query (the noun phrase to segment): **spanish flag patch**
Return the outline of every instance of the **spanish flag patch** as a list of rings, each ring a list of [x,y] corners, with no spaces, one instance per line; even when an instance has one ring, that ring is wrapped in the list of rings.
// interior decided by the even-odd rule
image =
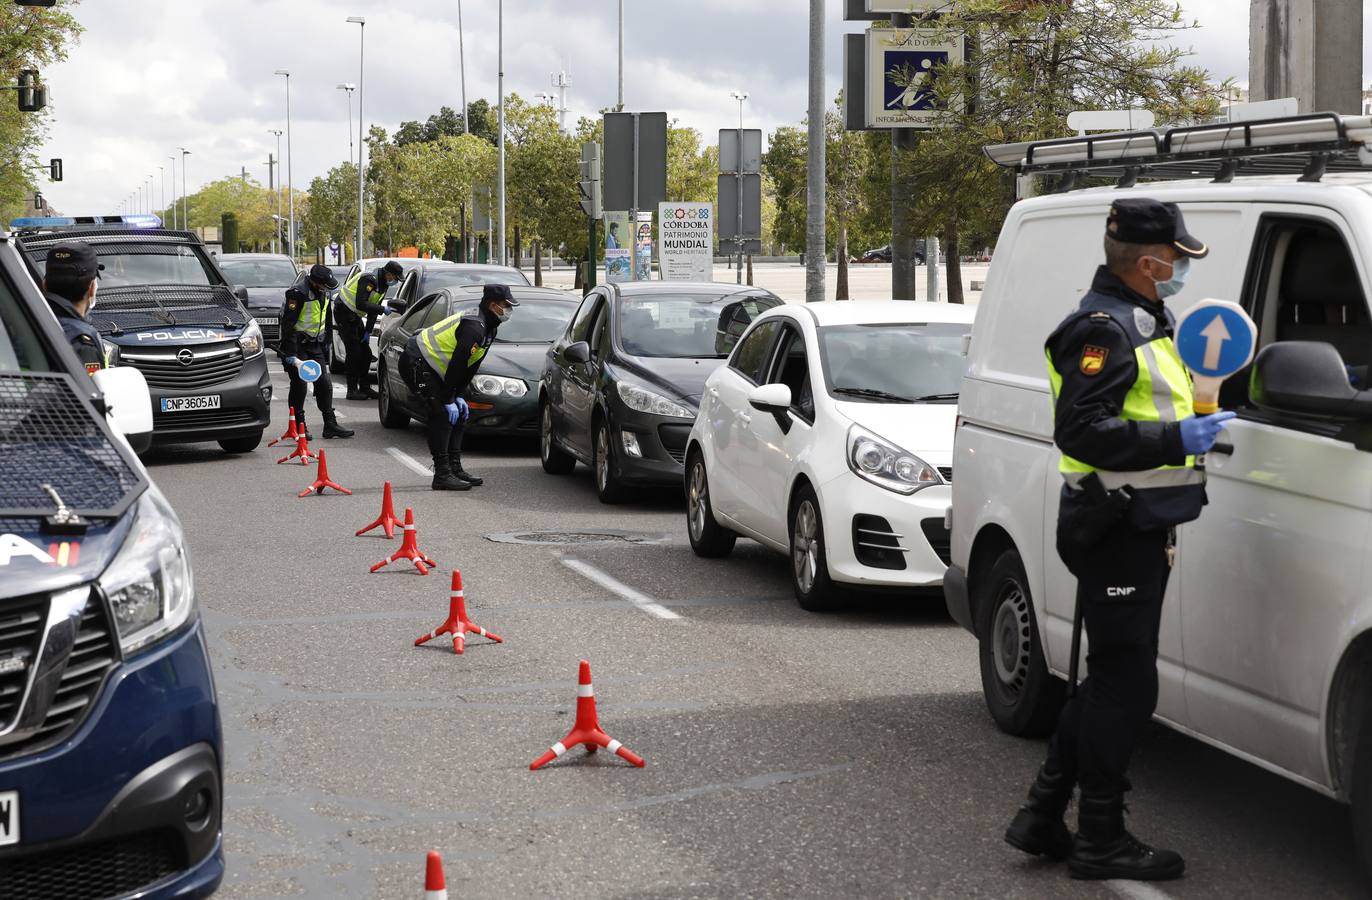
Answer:
[[[1086,345],[1083,350],[1079,363],[1080,372],[1087,376],[1094,376],[1103,371],[1109,350],[1098,346]]]

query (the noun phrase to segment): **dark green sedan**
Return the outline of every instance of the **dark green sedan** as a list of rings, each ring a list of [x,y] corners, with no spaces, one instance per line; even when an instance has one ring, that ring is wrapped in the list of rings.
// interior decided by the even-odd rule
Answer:
[[[478,373],[464,395],[471,407],[467,434],[538,436],[538,385],[548,347],[561,336],[582,299],[579,293],[511,284],[509,289],[520,304],[508,322],[503,324]],[[388,428],[405,428],[412,418],[422,422],[427,418],[425,401],[412,393],[399,372],[399,358],[411,335],[451,315],[476,309],[481,296],[482,285],[450,286],[423,297],[401,315],[390,317],[378,341],[378,410],[381,423]]]

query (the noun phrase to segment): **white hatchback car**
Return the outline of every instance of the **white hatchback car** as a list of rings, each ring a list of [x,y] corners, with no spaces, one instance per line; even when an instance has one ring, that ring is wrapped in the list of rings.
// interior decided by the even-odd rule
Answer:
[[[888,301],[829,302],[779,306],[758,317],[735,347],[728,364],[710,375],[687,447],[685,478],[688,498],[688,531],[694,552],[707,558],[728,555],[740,534],[790,556],[793,587],[801,607],[811,610],[833,609],[841,599],[838,584],[908,588],[940,586],[948,560],[949,540],[944,514],[950,500],[952,446],[959,390],[975,308],[957,305]]]

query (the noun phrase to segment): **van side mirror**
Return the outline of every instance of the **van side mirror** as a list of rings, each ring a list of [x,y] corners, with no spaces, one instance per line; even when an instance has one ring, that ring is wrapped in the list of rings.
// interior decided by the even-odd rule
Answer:
[[[124,435],[136,453],[145,452],[151,444],[153,428],[153,417],[151,400],[144,374],[136,368],[121,366],[97,370],[91,377],[104,397],[107,416],[113,430]]]
[[[233,294],[245,305],[249,302],[249,296],[247,287],[243,285],[233,285]]]
[[[578,341],[566,347],[564,351],[564,355],[567,360],[573,363],[586,363],[590,361],[591,357],[590,348],[588,343],[584,341]]]
[[[1257,356],[1250,383],[1250,398],[1259,407],[1279,412],[1333,419],[1351,420],[1372,418],[1372,391],[1360,391],[1350,385],[1348,373],[1342,358],[1332,345],[1323,342],[1286,341],[1268,345]]]

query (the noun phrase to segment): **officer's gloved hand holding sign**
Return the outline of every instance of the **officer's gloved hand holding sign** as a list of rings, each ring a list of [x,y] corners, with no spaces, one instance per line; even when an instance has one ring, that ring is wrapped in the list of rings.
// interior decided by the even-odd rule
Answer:
[[[1248,366],[1255,354],[1257,331],[1255,324],[1238,304],[1226,300],[1206,299],[1197,303],[1178,319],[1175,342],[1179,356],[1191,372],[1193,380],[1195,417],[1181,423],[1183,443],[1189,453],[1204,452],[1212,447],[1216,437],[1226,422],[1235,417],[1233,412],[1219,413],[1219,393],[1224,380]]]
[[[322,376],[322,366],[316,361],[307,359],[303,360],[296,357],[288,357],[284,362],[297,368],[301,380],[307,383],[315,382]]]

